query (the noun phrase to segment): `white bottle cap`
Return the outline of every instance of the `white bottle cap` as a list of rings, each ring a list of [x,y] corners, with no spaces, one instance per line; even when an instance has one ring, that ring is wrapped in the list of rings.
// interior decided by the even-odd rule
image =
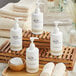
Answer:
[[[29,48],[32,49],[36,48],[35,47],[35,44],[33,43],[35,39],[39,39],[36,37],[30,37],[30,39],[31,43]]]
[[[59,23],[63,23],[60,21],[56,21],[54,22],[55,24],[54,32],[56,33],[59,32],[59,28],[58,27]]]

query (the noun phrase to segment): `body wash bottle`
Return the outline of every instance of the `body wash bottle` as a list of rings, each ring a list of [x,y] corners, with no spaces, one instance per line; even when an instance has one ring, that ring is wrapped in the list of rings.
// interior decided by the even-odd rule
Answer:
[[[32,15],[32,33],[35,34],[42,34],[43,32],[43,14],[40,10],[39,5],[40,5],[39,0],[37,0],[36,6],[37,6],[34,13]]]
[[[15,18],[16,23],[12,29],[10,31],[10,40],[11,46],[11,50],[15,51],[19,51],[22,50],[22,30],[19,26],[18,21],[19,18]]]
[[[61,31],[59,30],[58,25],[60,23],[61,23],[63,22],[55,21],[55,27],[53,33],[51,33],[51,40],[50,38],[51,48],[50,46],[51,50],[51,54],[57,56],[64,54],[63,53],[62,49],[63,45],[63,35]]]
[[[26,71],[30,73],[34,73],[38,72],[39,68],[39,50],[36,46],[35,48],[35,44],[33,43],[34,39],[39,39],[35,37],[31,37],[30,39],[31,41],[30,47],[26,49]]]

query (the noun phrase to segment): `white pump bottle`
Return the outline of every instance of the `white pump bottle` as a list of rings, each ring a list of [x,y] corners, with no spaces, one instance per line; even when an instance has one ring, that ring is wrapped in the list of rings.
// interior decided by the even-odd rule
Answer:
[[[35,34],[42,34],[43,32],[43,14],[40,10],[39,6],[41,5],[39,4],[43,4],[38,1],[40,0],[37,0],[36,5],[37,6],[34,13],[32,15],[32,33]]]
[[[30,73],[34,73],[38,72],[39,68],[39,50],[36,46],[35,48],[35,44],[33,43],[34,39],[39,39],[35,37],[31,37],[30,39],[31,41],[30,47],[26,49],[26,71]]]
[[[22,30],[19,26],[18,21],[19,18],[15,18],[16,23],[15,23],[14,27],[10,30],[10,40],[11,46],[11,50],[15,51],[19,51],[22,50]]]
[[[50,39],[51,37],[50,41],[51,45],[50,43],[51,54],[57,56],[64,54],[63,53],[62,49],[63,45],[63,35],[61,31],[59,30],[58,25],[59,23],[63,23],[59,21],[55,21],[54,24],[55,22],[55,27],[53,33],[52,31],[51,35]]]

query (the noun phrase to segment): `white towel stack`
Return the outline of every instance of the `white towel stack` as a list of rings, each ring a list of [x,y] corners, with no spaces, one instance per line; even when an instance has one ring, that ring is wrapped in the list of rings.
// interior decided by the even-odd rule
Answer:
[[[9,3],[9,4],[7,4],[6,6],[0,9],[0,36],[2,36],[2,37],[9,37],[9,33],[11,31],[7,32],[8,34],[7,35],[5,35],[6,34],[6,30],[10,30],[13,26],[15,24],[14,18],[16,18],[16,17],[21,17],[22,19],[19,22],[21,28],[24,30],[28,30],[28,29],[31,29],[31,15],[35,9],[36,7],[36,4],[35,4],[36,2],[35,2],[36,0],[20,0],[20,2],[17,3]],[[5,34],[4,33],[5,33]]]

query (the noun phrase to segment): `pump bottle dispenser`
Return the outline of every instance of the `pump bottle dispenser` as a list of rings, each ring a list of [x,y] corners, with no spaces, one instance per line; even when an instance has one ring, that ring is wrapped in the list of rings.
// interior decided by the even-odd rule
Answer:
[[[30,73],[34,73],[38,72],[39,68],[39,50],[36,46],[35,48],[35,44],[33,43],[34,39],[39,39],[35,37],[31,37],[30,39],[31,41],[30,47],[26,49],[26,71]]]
[[[32,33],[35,34],[42,34],[43,32],[43,14],[40,10],[39,5],[43,3],[38,2],[40,1],[38,0],[37,0],[36,5],[37,6],[34,13],[32,15]]]
[[[14,27],[10,30],[10,40],[11,46],[11,50],[15,51],[19,51],[22,50],[22,30],[19,26],[18,21],[19,18],[15,18],[16,23],[15,23]]]
[[[63,53],[62,49],[63,45],[63,35],[61,31],[59,30],[58,25],[58,24],[63,22],[57,21],[56,21],[54,22],[55,24],[54,30],[51,34],[51,35],[50,39],[51,37],[50,41],[51,45],[50,43],[51,54],[57,56],[64,54]]]

